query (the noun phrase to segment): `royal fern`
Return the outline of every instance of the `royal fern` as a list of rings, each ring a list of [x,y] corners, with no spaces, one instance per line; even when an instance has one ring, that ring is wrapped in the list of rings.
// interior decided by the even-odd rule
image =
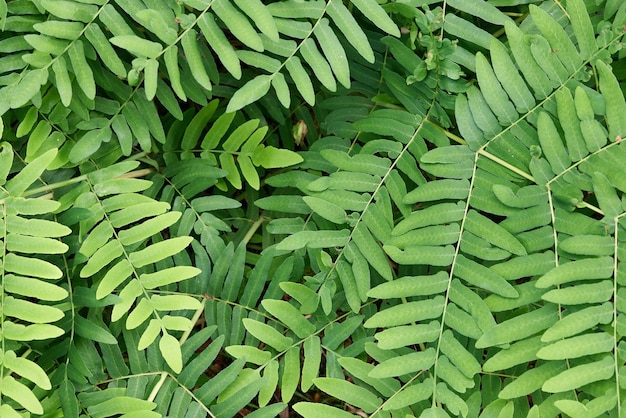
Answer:
[[[305,417],[587,417],[624,415],[624,287],[625,135],[623,42],[626,7],[620,0],[491,0],[459,1],[292,0],[264,2],[257,0],[0,0],[0,199],[2,230],[0,416],[135,417],[274,417],[293,411]]]

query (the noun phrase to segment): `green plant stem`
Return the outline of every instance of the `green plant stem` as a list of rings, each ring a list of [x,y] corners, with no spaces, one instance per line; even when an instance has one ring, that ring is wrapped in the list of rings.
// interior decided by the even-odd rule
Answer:
[[[88,179],[89,173],[84,175],[78,176],[70,179],[50,184],[35,188],[26,191],[21,195],[24,197],[34,196],[46,192],[51,191],[85,181]],[[133,171],[117,177],[114,179],[129,178],[138,178],[143,177],[155,171],[151,169],[142,169],[140,170]],[[4,199],[0,200],[0,204],[4,204]],[[48,198],[53,198],[52,194]]]
[[[258,229],[262,224],[263,222],[267,221],[267,218],[263,216],[260,216],[251,226],[249,230],[247,231],[245,236],[243,237],[242,242],[245,245],[247,245]]]

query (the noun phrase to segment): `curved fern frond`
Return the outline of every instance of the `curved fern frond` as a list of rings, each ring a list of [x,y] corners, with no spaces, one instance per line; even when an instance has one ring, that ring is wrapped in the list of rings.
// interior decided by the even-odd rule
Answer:
[[[25,351],[25,342],[58,338],[66,331],[56,324],[66,315],[59,303],[68,298],[68,291],[58,283],[63,276],[63,272],[54,262],[48,261],[47,257],[66,253],[69,247],[59,239],[71,233],[69,227],[47,218],[62,205],[58,202],[44,197],[24,197],[26,193],[48,167],[57,155],[57,149],[45,153],[25,166],[16,174],[7,179],[13,158],[4,158],[5,168],[0,189],[3,233],[1,310],[2,324],[2,371],[2,413],[8,416],[19,416],[19,412],[27,411],[34,414],[42,414],[44,409],[30,382],[45,391],[52,388],[48,375],[41,366],[29,358],[29,350]],[[11,146],[4,142],[2,151],[11,151]]]
[[[180,219],[182,213],[170,211],[167,203],[159,202],[137,193],[151,186],[150,181],[134,178],[122,177],[138,163],[112,165],[106,170],[87,175],[89,190],[78,198],[76,207],[84,207],[92,212],[92,217],[80,223],[85,235],[78,252],[86,262],[79,273],[82,278],[93,278],[96,291],[96,299],[102,299],[116,291],[120,299],[113,307],[111,315],[113,322],[125,317],[125,328],[132,329],[142,327],[143,331],[138,344],[139,350],[148,347],[159,337],[159,350],[169,366],[176,372],[181,372],[182,360],[179,343],[171,332],[190,330],[194,324],[184,315],[170,314],[174,311],[193,311],[202,309],[202,304],[195,297],[179,294],[168,294],[160,289],[194,277],[201,271],[194,267],[181,265],[173,266],[170,260],[189,245],[193,238],[182,236],[164,239],[161,233]],[[105,274],[99,272],[109,265]]]

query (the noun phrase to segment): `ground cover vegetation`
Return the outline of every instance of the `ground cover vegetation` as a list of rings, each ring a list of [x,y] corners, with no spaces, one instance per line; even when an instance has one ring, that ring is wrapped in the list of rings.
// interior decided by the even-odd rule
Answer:
[[[626,144],[625,59],[626,4],[620,0],[284,0],[0,0],[0,233],[2,273],[0,291],[0,415],[4,417],[320,417],[626,417],[626,269]]]

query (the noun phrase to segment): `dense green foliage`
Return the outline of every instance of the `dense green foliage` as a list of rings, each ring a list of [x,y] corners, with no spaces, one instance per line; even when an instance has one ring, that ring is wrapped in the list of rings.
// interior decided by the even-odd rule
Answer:
[[[626,62],[622,45],[626,24],[626,4],[621,0],[285,0],[0,0],[0,231],[2,271],[0,294],[0,417],[94,417],[274,417],[288,409],[305,417],[569,417],[626,416],[626,269],[626,181]]]

